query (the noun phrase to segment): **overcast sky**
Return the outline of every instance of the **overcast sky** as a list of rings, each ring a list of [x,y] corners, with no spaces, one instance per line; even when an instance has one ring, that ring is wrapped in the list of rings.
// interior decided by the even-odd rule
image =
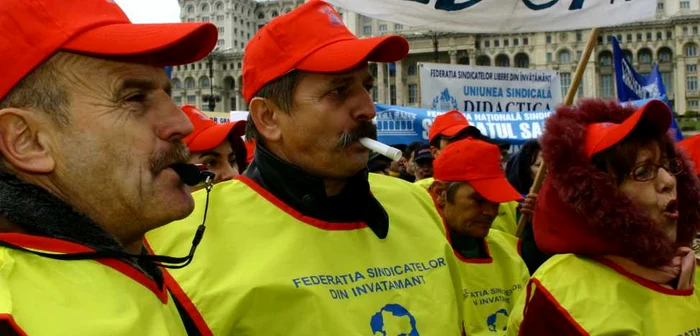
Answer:
[[[123,10],[133,23],[157,23],[180,22],[180,9],[177,0],[116,0],[116,2]]]

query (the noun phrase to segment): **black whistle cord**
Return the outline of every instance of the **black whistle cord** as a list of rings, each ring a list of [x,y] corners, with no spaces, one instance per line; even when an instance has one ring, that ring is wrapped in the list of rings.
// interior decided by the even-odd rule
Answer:
[[[73,261],[78,260],[101,259],[133,259],[152,262],[156,265],[164,268],[175,269],[182,268],[190,264],[193,259],[196,249],[203,237],[208,210],[210,192],[213,186],[213,182],[214,174],[208,171],[198,171],[199,177],[199,181],[205,181],[206,197],[205,207],[202,224],[199,225],[194,236],[190,250],[187,256],[181,257],[175,257],[159,255],[141,254],[131,254],[126,252],[110,250],[64,254],[60,253],[50,253],[38,251],[20,246],[4,241],[0,240],[0,246],[30,253],[43,257],[59,260]],[[188,184],[194,180],[189,175],[188,179],[182,178]],[[178,174],[183,175],[179,169],[175,169]],[[190,170],[187,174],[192,173]]]

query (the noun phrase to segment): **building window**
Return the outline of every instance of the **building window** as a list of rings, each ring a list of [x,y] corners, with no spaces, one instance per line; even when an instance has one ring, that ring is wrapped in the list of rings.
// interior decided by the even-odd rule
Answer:
[[[175,89],[181,89],[181,81],[179,79],[175,78],[173,80],[172,78],[171,84],[174,90]]]
[[[609,52],[608,53],[600,55],[600,66],[606,67],[612,66],[612,56],[608,54]]]
[[[217,46],[222,47],[225,45],[225,40],[223,39],[219,39],[217,42]]]
[[[501,54],[497,56],[495,61],[495,65],[499,67],[509,67],[510,65],[510,60],[507,55]]]
[[[380,24],[379,27],[379,31],[382,32],[386,32],[388,29],[387,24]]]
[[[196,96],[194,95],[188,95],[187,98],[187,104],[193,105],[196,104]]]
[[[515,56],[515,67],[520,68],[528,68],[529,66],[529,59],[528,55],[523,53],[520,53]]]
[[[546,38],[546,42],[547,44],[551,44],[552,43],[552,39],[551,35],[547,35]]]
[[[568,50],[563,50],[559,52],[558,57],[558,63],[562,64],[566,64],[570,63],[570,54]]]
[[[684,36],[688,35],[688,27],[684,26],[683,28],[682,26],[682,35]]]
[[[182,97],[180,96],[175,96],[174,99],[174,103],[175,101],[176,105],[181,105],[182,103]]]
[[[690,1],[686,0],[682,0],[684,1],[680,1],[680,8],[683,9],[689,9],[690,7]]]
[[[561,72],[560,75],[561,83],[562,97],[566,96],[568,91],[571,84],[571,73],[567,72]]]
[[[616,37],[618,41],[619,42],[623,42],[622,35],[623,34],[618,34]]]
[[[220,2],[216,4],[215,8],[217,12],[219,12],[223,10],[224,9],[223,7],[223,3]],[[223,21],[223,16],[221,16],[222,18]]]
[[[628,39],[625,41],[630,42],[634,41],[632,39],[632,34],[627,34],[626,38]]]
[[[697,76],[693,75],[689,76],[686,76],[686,91],[691,91],[693,92],[698,90]]]
[[[491,41],[488,40],[484,41],[484,46],[485,48],[489,48],[490,46],[490,42]]]
[[[519,39],[514,39],[513,41],[513,45],[516,46],[520,45],[519,44]]]
[[[552,62],[552,53],[548,52],[547,54],[546,52],[546,60],[548,64],[551,64]]]
[[[504,47],[508,47],[509,45],[510,40],[509,39],[505,39],[504,42]]]
[[[657,32],[656,37],[657,40],[662,40],[663,38],[663,33],[661,32]]]
[[[643,36],[642,33],[637,33],[637,41],[641,41],[643,40]]]
[[[660,50],[658,55],[659,57],[659,61],[662,63],[666,63],[671,62],[672,56],[672,52],[667,48],[662,48],[662,50]]]
[[[264,13],[260,12],[259,14],[258,12],[257,19],[261,20],[265,19],[265,17]]]
[[[697,49],[695,44],[688,44],[685,48],[685,53],[686,57],[695,57],[697,54]]]
[[[194,6],[191,5],[187,7],[186,12],[189,14],[194,14],[195,11]]]
[[[648,49],[641,49],[639,53],[639,63],[644,64],[650,64],[652,61],[652,55],[650,50]]]
[[[693,109],[697,109],[699,105],[699,101],[695,99],[692,99],[687,101],[687,107]]]
[[[224,15],[218,15],[217,17],[217,21],[219,22],[224,21],[224,17],[225,19]]]
[[[195,87],[195,82],[193,78],[189,77],[185,79],[185,88],[188,89],[194,89]]]
[[[378,102],[378,94],[377,87],[375,86],[371,89],[371,93],[373,102]]]
[[[652,39],[652,33],[650,32],[649,31],[646,35],[646,39],[647,41],[651,41]]]
[[[363,29],[363,33],[368,36],[372,34],[372,27],[370,26],[364,26]]]
[[[582,51],[578,50],[577,52],[576,50],[576,57],[577,63],[582,57]]]
[[[500,45],[500,40],[494,40],[494,47],[499,47]]]
[[[661,74],[661,78],[668,93],[669,92],[673,92],[673,86],[672,73],[670,72],[662,72]]]
[[[207,16],[205,16],[201,18],[201,21],[204,22],[210,22],[210,18]]]
[[[391,85],[390,88],[390,105],[396,105],[396,85]]]
[[[408,87],[408,104],[416,104],[417,102],[417,97],[418,91],[417,84],[409,84]]]
[[[657,5],[657,10],[663,10],[664,8],[664,3],[662,2],[658,2]]]
[[[412,76],[416,75],[416,65],[414,64],[409,64],[407,68],[407,74],[408,76]]]
[[[672,31],[667,31],[666,33],[666,37],[668,40],[672,39],[673,35],[672,36]]]
[[[582,77],[581,80],[577,89],[577,94],[578,98],[582,98],[584,94],[584,82]]]
[[[210,82],[208,77],[201,77],[199,81],[199,84],[200,88],[209,88]]]
[[[223,34],[224,32],[224,27],[218,27],[218,32],[219,34]]]
[[[582,40],[582,34],[581,32],[577,32],[576,35],[576,41],[581,42]]]
[[[222,70],[227,70],[227,64],[225,63],[223,64],[222,65]]]
[[[193,18],[188,18],[187,21],[188,23],[195,22],[195,19]]]
[[[529,40],[526,36],[524,39],[523,37],[523,45],[527,45],[529,44]]]
[[[697,35],[698,33],[698,27],[696,26],[694,26],[692,30],[693,31],[693,35]]]
[[[273,12],[272,10],[271,17],[271,18],[275,18],[275,17],[279,16],[279,15],[278,11],[274,10]]]
[[[394,26],[394,30],[403,30],[404,28],[402,24],[395,24]]]
[[[613,90],[614,92],[613,84],[613,80],[612,75],[601,75],[600,79],[601,95],[602,98],[608,98],[613,97]]]
[[[686,67],[686,72],[693,73],[697,71],[697,65],[695,64],[687,64]]]
[[[209,5],[205,3],[203,4],[202,4],[201,8],[201,12],[203,13],[207,13],[209,10]]]

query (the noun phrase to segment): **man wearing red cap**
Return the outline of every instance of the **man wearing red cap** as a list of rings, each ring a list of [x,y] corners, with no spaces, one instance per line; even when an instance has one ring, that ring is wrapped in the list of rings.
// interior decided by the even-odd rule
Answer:
[[[429,130],[429,144],[434,157],[438,158],[445,147],[451,143],[469,137],[477,139],[488,139],[475,127],[470,125],[464,114],[456,110],[452,110],[436,117]],[[517,229],[517,210],[518,202],[503,202],[499,207],[498,215],[493,224],[493,228],[510,234],[514,235]],[[434,180],[429,178],[415,183],[427,189],[432,185]]]
[[[491,230],[491,226],[497,215],[500,203],[519,200],[522,196],[508,183],[500,166],[500,152],[498,147],[480,140],[469,138],[452,143],[445,147],[434,162],[434,173],[435,181],[430,189],[443,216],[449,239],[455,254],[459,258],[462,274],[464,302],[465,306],[464,326],[466,335],[485,335],[502,334],[506,330],[508,318],[518,297],[522,294],[529,277],[529,273],[525,264],[519,255],[519,245],[517,237],[497,230]]]
[[[165,258],[146,254],[141,241],[145,232],[188,215],[194,206],[189,190],[176,173],[173,164],[187,164],[187,148],[181,140],[192,131],[192,126],[170,98],[170,84],[163,67],[193,62],[206,56],[214,47],[217,37],[216,26],[201,23],[144,25],[132,24],[113,0],[1,0],[0,8],[0,185],[0,335],[47,335],[70,334],[115,335],[182,335],[186,332],[176,306],[163,284],[163,274],[154,262]]]
[[[181,108],[193,125],[195,130],[183,140],[190,151],[190,163],[205,165],[206,169],[215,174],[213,182],[217,183],[233,179],[246,168],[246,149],[242,137],[245,131],[245,121],[238,121],[219,124],[191,105],[183,105]]]
[[[360,138],[377,136],[372,122],[375,112],[369,91],[373,84],[367,62],[392,62],[402,59],[408,53],[408,42],[400,36],[359,39],[349,32],[334,9],[323,1],[312,0],[267,24],[248,43],[244,57],[243,93],[250,106],[247,136],[256,139],[255,158],[243,176],[232,182],[220,184],[212,191],[207,220],[209,230],[217,233],[203,239],[196,258],[186,269],[172,271],[172,286],[205,334],[228,335],[390,335],[392,330],[408,335],[459,335],[461,330],[461,290],[456,261],[445,238],[440,218],[428,194],[422,189],[395,178],[367,173],[368,150],[361,145]],[[149,245],[159,253],[177,253],[188,250],[182,239],[197,226],[202,213],[196,209],[193,217],[148,234]],[[200,192],[195,194],[196,203],[205,201]]]

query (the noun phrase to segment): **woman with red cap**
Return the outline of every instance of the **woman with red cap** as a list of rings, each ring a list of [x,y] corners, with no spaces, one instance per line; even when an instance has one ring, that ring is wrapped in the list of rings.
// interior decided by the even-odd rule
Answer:
[[[700,331],[700,292],[694,291],[700,280],[695,278],[696,264],[693,251],[689,247],[700,222],[700,192],[697,179],[688,159],[675,148],[673,141],[667,134],[671,121],[671,112],[663,102],[654,100],[636,110],[592,99],[574,107],[562,107],[547,122],[542,140],[544,160],[548,168],[547,178],[538,198],[533,225],[538,246],[545,252],[555,254],[538,269],[528,284],[527,290],[510,317],[508,335],[693,335]]]

